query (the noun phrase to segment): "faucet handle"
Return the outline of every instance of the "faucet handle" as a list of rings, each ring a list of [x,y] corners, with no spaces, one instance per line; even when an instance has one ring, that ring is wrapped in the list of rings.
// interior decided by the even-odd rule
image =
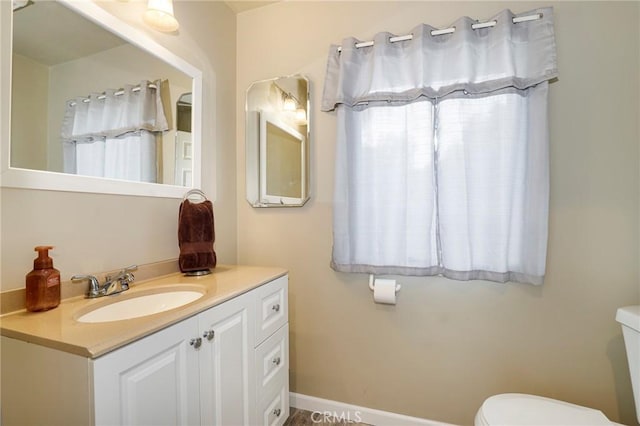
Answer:
[[[135,276],[131,272],[127,272],[122,275],[120,280],[119,281],[122,289],[124,290],[128,290],[131,283],[135,280]]]
[[[128,288],[128,284],[134,281],[135,277],[133,273],[130,272],[138,269],[138,265],[132,265],[123,269],[120,273],[122,275],[127,286]]]
[[[119,279],[120,277],[124,277],[129,276],[132,278],[131,281],[133,280],[133,274],[129,273],[138,269],[137,265],[131,265],[129,266],[124,268],[114,275],[106,275],[105,279],[107,280],[105,281],[111,281],[115,279]]]
[[[100,295],[99,282],[95,276],[91,275],[86,275],[80,274],[78,275],[73,275],[70,280],[73,281],[88,280],[89,284],[89,290],[87,295],[91,298],[96,297]]]
[[[125,291],[129,289],[129,285],[135,280],[135,276],[131,271],[138,270],[138,265],[132,265],[125,268],[120,271],[114,276],[106,276],[106,282],[118,281],[121,287],[121,291]]]
[[[125,268],[124,268],[122,272],[129,272],[134,271],[138,269],[138,266],[134,264],[135,265],[131,265]]]

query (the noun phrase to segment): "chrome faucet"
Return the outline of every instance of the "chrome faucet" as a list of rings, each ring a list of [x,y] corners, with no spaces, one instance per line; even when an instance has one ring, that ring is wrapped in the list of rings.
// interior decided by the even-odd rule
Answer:
[[[106,275],[104,284],[101,285],[96,277],[92,275],[75,275],[71,277],[71,281],[88,280],[89,284],[89,289],[87,295],[88,298],[94,298],[121,293],[129,289],[129,286],[135,279],[134,275],[130,272],[137,269],[137,265],[132,265],[125,268],[113,276]]]

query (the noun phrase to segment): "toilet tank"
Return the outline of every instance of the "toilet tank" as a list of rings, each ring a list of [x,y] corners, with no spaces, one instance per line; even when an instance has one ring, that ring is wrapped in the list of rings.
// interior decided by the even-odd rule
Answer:
[[[632,385],[636,410],[637,421],[640,423],[640,305],[623,307],[617,310],[616,319],[622,326],[623,333]]]

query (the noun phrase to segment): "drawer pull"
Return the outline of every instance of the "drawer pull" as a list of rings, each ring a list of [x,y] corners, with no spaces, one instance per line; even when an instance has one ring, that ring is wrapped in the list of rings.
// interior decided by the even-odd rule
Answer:
[[[279,417],[281,414],[281,409],[279,408],[275,409],[274,408],[273,415],[274,413],[276,417]]]
[[[194,338],[190,340],[189,344],[195,348],[195,349],[199,349],[202,343],[202,339],[198,337],[199,338]]]
[[[205,338],[209,341],[213,340],[215,334],[214,330],[208,330],[203,333],[203,338]]]
[[[276,365],[277,366],[279,366],[281,362],[281,358],[279,357],[275,357],[272,359],[272,363]]]
[[[275,304],[272,306],[272,310],[276,312],[279,312],[280,310],[280,304]]]

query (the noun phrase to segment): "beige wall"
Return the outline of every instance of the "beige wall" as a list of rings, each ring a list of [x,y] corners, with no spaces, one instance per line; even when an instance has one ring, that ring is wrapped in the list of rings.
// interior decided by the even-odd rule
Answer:
[[[24,287],[24,276],[31,269],[34,256],[33,246],[52,243],[56,248],[52,253],[55,265],[61,272],[64,281],[73,274],[111,270],[134,263],[143,264],[177,257],[177,216],[180,199],[171,199],[11,189],[1,188],[1,268],[0,289],[5,290]],[[204,100],[203,109],[203,190],[211,195],[215,190],[216,248],[220,262],[235,263],[236,255],[235,109],[235,15],[223,2],[179,1],[174,4],[175,14],[182,24],[179,34],[163,34],[147,28],[141,18],[147,2],[105,2],[102,7],[144,31],[160,43],[203,71]],[[7,76],[3,63],[0,75]],[[0,16],[0,21],[6,25],[6,16]],[[2,14],[10,9],[2,6]]]
[[[13,55],[13,67],[12,92],[21,94],[12,98],[12,139],[25,142],[16,145],[11,151],[12,163],[15,167],[20,167],[41,170],[47,170],[47,158],[48,92],[49,79],[48,68],[30,59],[20,55]],[[33,120],[33,117],[39,117],[39,120]]]
[[[238,250],[240,263],[283,266],[290,269],[291,391],[441,421],[469,424],[484,398],[500,392],[522,392],[539,394],[601,409],[612,420],[635,424],[630,380],[619,326],[613,319],[618,306],[640,303],[638,260],[639,145],[639,3],[589,2],[445,2],[281,2],[279,3],[239,14],[237,24],[237,108]],[[551,193],[547,277],[544,286],[453,281],[440,278],[398,278],[403,285],[397,306],[374,305],[365,275],[336,273],[330,269],[335,115],[319,111],[328,47],[349,34],[366,41],[379,30],[403,34],[422,21],[442,28],[464,14],[483,20],[508,7],[518,13],[549,4],[554,5],[560,78],[550,86],[551,152]],[[305,73],[312,82],[311,202],[299,209],[253,209],[244,200],[244,92],[252,81],[293,73]]]

